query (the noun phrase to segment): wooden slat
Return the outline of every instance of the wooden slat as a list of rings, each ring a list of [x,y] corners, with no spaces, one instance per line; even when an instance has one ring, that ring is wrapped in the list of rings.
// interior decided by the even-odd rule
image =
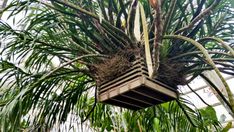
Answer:
[[[105,92],[99,93],[99,99],[100,101],[104,101],[104,100],[112,98],[116,96],[117,95],[122,94],[128,91],[129,90],[140,86],[142,83],[141,77],[137,77],[139,78],[135,78],[135,79],[121,85],[117,86],[114,88],[106,90]]]
[[[148,73],[148,69],[147,71],[146,64],[142,61],[138,61],[140,60],[133,62],[132,66],[133,64],[133,66],[120,75],[119,76],[118,78],[114,79],[115,80],[116,80],[121,77],[126,76],[127,76],[128,73],[136,69],[140,69],[144,71],[146,71],[147,75]],[[106,81],[108,82],[104,82],[99,86],[101,87],[105,87],[105,85],[107,85],[113,81]]]
[[[136,109],[141,109],[145,107],[143,107],[137,106],[137,105],[126,102],[120,100],[114,99],[109,99],[120,103],[134,107],[138,108]]]
[[[144,103],[140,102],[132,98],[129,98],[125,96],[122,96],[122,94],[118,96],[114,98],[112,98],[120,101],[125,102],[129,104],[130,104],[143,108],[149,107],[151,105]]]
[[[147,80],[151,81],[157,84],[163,86],[161,87],[165,87],[173,91],[178,91],[176,89],[171,87],[171,86],[165,84],[158,80],[152,79],[147,76],[145,76]]]
[[[147,79],[145,79],[144,85],[148,87],[149,88],[153,89],[159,92],[172,97],[175,98],[177,98],[177,96],[176,92],[162,86],[152,81],[150,81]]]
[[[152,106],[155,105],[151,103],[144,100],[144,98],[140,98],[143,96],[134,96],[136,97],[132,96],[129,96],[125,94],[120,95],[127,98],[129,98],[136,101],[137,102],[144,103],[142,104],[147,104],[148,106]],[[130,93],[129,91],[128,93]]]
[[[154,105],[157,104],[164,102],[164,101],[157,98],[155,98],[146,94],[145,94],[141,92],[139,92],[135,90],[130,90],[132,91],[125,94],[127,94],[131,93],[131,92],[135,94],[135,95],[139,95],[137,96],[136,97],[136,98],[144,100],[144,102],[146,102]]]
[[[142,72],[147,73],[147,71],[146,70],[141,68],[143,66],[139,65],[134,65],[136,66],[132,66],[134,67],[129,69],[131,70],[128,70],[124,73],[122,74],[118,77],[117,78],[110,81],[104,83],[99,86],[100,88],[105,87],[108,85],[109,85],[123,79],[124,78],[125,78],[132,75],[136,72]]]
[[[132,91],[136,93],[137,93],[143,96],[144,97],[150,98],[158,102],[163,103],[165,101],[161,99],[160,99],[157,97],[151,96],[148,94],[142,92],[138,89],[139,90],[136,89]]]
[[[148,76],[148,72],[145,71],[141,69],[136,69],[124,75],[113,80],[108,83],[104,84],[101,86],[99,88],[100,93],[101,93],[118,85],[122,85],[121,84],[126,82],[130,80],[139,76]]]
[[[142,73],[139,72],[139,70],[135,70],[137,71],[133,71],[130,73],[128,74],[133,74],[131,76],[127,76],[124,78],[121,77],[121,79],[118,78],[118,79],[112,81],[107,85],[103,86],[99,88],[100,92],[103,92],[107,90],[122,84],[132,80],[133,79],[137,77],[142,76]]]

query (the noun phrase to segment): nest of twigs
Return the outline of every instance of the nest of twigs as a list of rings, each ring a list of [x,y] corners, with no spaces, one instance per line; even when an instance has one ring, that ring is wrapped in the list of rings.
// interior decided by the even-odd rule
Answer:
[[[93,65],[92,68],[96,79],[97,85],[100,85],[104,83],[112,80],[118,77],[124,73],[128,69],[132,66],[132,62],[134,62],[137,56],[141,55],[140,50],[133,50],[127,49],[129,50],[122,51],[115,54],[110,57],[112,58],[105,59],[98,63]],[[173,87],[178,88],[175,86],[180,85],[185,85],[186,83],[186,78],[181,71],[184,67],[184,64],[178,63],[173,63],[166,60],[160,62],[160,66],[158,70],[157,76],[155,79],[159,80],[164,83]]]
[[[93,65],[93,69],[97,84],[99,85],[109,81],[119,76],[125,72],[126,70],[132,66],[132,62],[135,61],[135,58],[138,53],[139,55],[139,50],[136,50],[128,49],[124,51],[121,51],[111,56],[112,57],[104,60],[103,60],[99,63]]]
[[[186,80],[186,76],[183,74],[182,69],[184,69],[184,65],[183,63],[179,63],[171,62],[166,60],[161,62],[158,70],[157,79],[164,83],[173,87],[176,87],[178,85],[185,85],[187,81]]]

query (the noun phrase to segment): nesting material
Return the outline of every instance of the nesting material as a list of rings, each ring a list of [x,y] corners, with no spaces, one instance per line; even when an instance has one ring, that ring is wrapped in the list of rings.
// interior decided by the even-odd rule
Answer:
[[[145,108],[166,102],[176,99],[178,94],[176,89],[166,85],[155,79],[150,79],[148,75],[148,73],[145,62],[144,62],[143,58],[138,58],[132,64],[130,68],[120,75],[112,80],[99,85],[98,98],[100,102],[102,102],[134,110],[137,110]]]

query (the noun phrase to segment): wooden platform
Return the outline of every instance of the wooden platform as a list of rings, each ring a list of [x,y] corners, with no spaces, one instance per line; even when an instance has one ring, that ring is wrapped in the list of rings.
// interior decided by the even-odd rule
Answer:
[[[173,100],[177,98],[178,92],[174,89],[164,84],[159,81],[150,79],[148,76],[148,72],[144,61],[143,58],[139,58],[138,60],[134,62],[132,67],[123,74],[111,81],[104,83],[99,86],[98,96],[99,102],[101,102],[118,106],[134,110],[137,110],[152,106]]]

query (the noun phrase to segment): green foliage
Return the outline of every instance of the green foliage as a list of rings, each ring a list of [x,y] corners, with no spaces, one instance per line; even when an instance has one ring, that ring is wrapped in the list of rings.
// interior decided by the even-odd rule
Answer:
[[[209,124],[216,124],[217,123],[218,125],[218,120],[216,116],[216,112],[215,112],[214,108],[210,107],[206,107],[208,108],[202,109],[200,111],[201,115],[204,121],[204,124],[201,125],[209,126]]]
[[[97,117],[99,120],[99,122],[93,122],[93,126],[96,130],[105,131],[133,131],[138,132],[142,131],[147,132],[155,131],[160,132],[169,131],[167,132],[174,131],[213,131],[211,130],[220,131],[223,129],[217,120],[216,113],[213,108],[208,107],[204,109],[200,110],[192,109],[185,105],[183,105],[184,110],[189,113],[189,118],[192,118],[193,124],[190,123],[189,119],[185,116],[184,112],[174,100],[173,102],[165,103],[157,106],[134,112],[128,110],[122,109],[112,109],[108,107],[110,109],[102,109],[102,113],[109,114],[111,119],[101,118],[103,117]],[[103,107],[100,103],[97,106],[97,111],[94,111],[94,113],[98,112],[99,108]],[[109,128],[106,126],[111,126]],[[97,114],[100,115],[102,114]]]
[[[65,1],[59,0],[48,1],[28,0],[14,0],[3,12],[10,12],[9,18],[16,18],[21,20],[16,23],[17,27],[12,27],[3,21],[0,22],[0,35],[2,51],[0,53],[0,125],[1,131],[19,131],[20,126],[32,128],[39,130],[45,130],[53,127],[56,121],[60,123],[66,121],[69,113],[76,113],[81,121],[88,120],[93,127],[101,131],[142,131],[207,131],[215,129],[221,130],[213,109],[209,107],[203,110],[199,110],[188,107],[189,102],[182,99],[177,102],[172,102],[135,112],[97,103],[95,78],[91,66],[103,60],[108,61],[108,58],[127,49],[131,49],[142,48],[142,44],[149,40],[149,45],[152,59],[156,60],[153,55],[155,46],[155,12],[150,6],[147,0],[139,0],[144,9],[145,19],[138,22],[141,35],[149,36],[149,39],[144,40],[142,36],[139,41],[139,33],[136,40],[133,32],[136,27],[135,22],[134,10],[136,5],[129,0],[98,0],[94,1],[86,0]],[[160,50],[159,71],[168,66],[181,66],[177,72],[178,76],[190,77],[183,83],[187,84],[205,71],[212,70],[217,66],[216,70],[233,76],[234,67],[233,54],[233,44],[223,44],[226,42],[232,42],[234,30],[233,23],[234,14],[229,1],[211,0],[206,1],[202,0],[193,1],[189,0],[164,0],[161,8],[162,26],[162,35],[159,42]],[[185,40],[174,37],[163,39],[169,35],[176,35]],[[23,14],[24,18],[18,18],[17,14]],[[201,48],[190,43],[195,41]],[[209,62],[205,59],[208,55],[210,57]],[[29,120],[30,115],[34,118]],[[148,24],[148,29],[144,28]],[[171,82],[166,79],[165,82]]]

